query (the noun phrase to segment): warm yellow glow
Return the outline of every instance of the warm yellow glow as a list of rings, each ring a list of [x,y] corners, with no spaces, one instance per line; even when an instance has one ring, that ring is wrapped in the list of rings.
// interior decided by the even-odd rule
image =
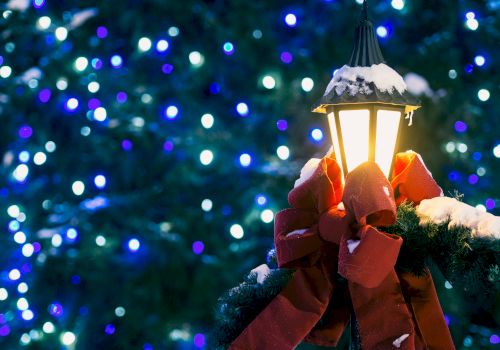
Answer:
[[[340,126],[342,134],[344,148],[344,152],[346,157],[346,163],[348,172],[351,171],[363,162],[368,161],[369,151],[369,125],[370,115],[369,110],[366,109],[362,110],[348,110],[340,111],[339,114]]]
[[[330,129],[333,145],[335,156],[338,163],[341,164],[342,160],[340,150],[340,146],[338,137],[337,130],[334,117],[334,113],[333,112],[328,114],[329,129]]]
[[[399,125],[401,117],[401,112],[397,111],[381,110],[377,110],[377,117],[376,139],[375,160],[377,163],[387,178],[389,175],[390,169],[395,149]]]

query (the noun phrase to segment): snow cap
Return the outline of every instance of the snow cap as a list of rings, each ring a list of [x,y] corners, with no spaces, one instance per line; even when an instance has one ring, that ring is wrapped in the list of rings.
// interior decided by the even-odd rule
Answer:
[[[318,103],[313,106],[313,112],[327,113],[328,106],[347,104],[368,103],[377,103],[401,106],[406,113],[410,112],[420,107],[418,99],[410,94],[402,77],[394,70],[385,64],[372,23],[368,20],[367,11],[367,4],[365,0],[358,25],[355,31],[355,42],[349,63],[336,71],[323,96]]]

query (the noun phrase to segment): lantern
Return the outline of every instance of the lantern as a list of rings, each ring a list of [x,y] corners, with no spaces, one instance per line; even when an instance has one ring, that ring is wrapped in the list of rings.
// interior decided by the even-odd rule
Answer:
[[[326,90],[324,95],[313,108],[313,112],[323,113],[327,115],[332,140],[332,144],[337,160],[341,163],[344,175],[365,161],[375,161],[387,177],[389,178],[395,151],[397,147],[403,116],[407,115],[410,119],[410,126],[413,111],[420,107],[419,101],[408,92],[403,78],[394,70],[385,64],[372,24],[367,17],[367,5],[365,0],[363,4],[360,20],[355,32],[355,43],[349,63],[336,71]]]

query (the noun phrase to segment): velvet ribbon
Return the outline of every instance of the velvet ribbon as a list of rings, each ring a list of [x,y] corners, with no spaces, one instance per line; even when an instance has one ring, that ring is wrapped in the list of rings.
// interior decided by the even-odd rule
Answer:
[[[290,192],[288,198],[291,207],[275,214],[275,242],[279,267],[297,269],[288,284],[244,330],[230,346],[232,350],[293,349],[303,341],[325,346],[336,346],[350,317],[351,305],[357,320],[363,349],[402,349],[406,350],[429,349],[455,349],[437,297],[431,276],[428,271],[421,277],[396,271],[395,266],[403,238],[382,232],[378,229],[396,222],[396,204],[406,200],[417,204],[422,200],[440,195],[442,191],[432,178],[419,155],[413,152],[396,154],[393,181],[389,183],[375,162],[365,162],[347,175],[344,186],[341,170],[335,159],[327,155],[320,162],[313,175]],[[335,277],[337,273],[348,282],[343,284]]]

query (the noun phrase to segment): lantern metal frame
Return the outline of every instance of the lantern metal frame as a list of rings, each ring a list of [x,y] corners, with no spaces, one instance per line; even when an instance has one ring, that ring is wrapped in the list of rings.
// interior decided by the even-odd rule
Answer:
[[[369,110],[368,143],[368,161],[376,161],[376,146],[378,111],[382,110],[400,112],[399,122],[390,166],[386,175],[390,178],[394,161],[394,157],[401,139],[403,116],[414,111],[420,107],[420,101],[405,90],[401,92],[394,89],[390,92],[378,89],[376,84],[364,82],[370,87],[370,93],[359,93],[351,95],[345,90],[340,94],[336,93],[335,88],[331,89],[313,107],[313,112],[329,115],[333,113],[339,147],[340,160],[344,176],[347,176],[348,168],[344,139],[339,111]],[[355,32],[355,41],[348,67],[371,67],[385,62],[372,24],[368,19],[367,1],[365,0],[362,9],[360,19]],[[336,147],[334,138],[331,146]],[[333,135],[334,130],[330,130],[330,134]]]
[[[348,174],[347,161],[343,140],[342,127],[340,122],[339,111],[360,110],[369,110],[369,138],[368,161],[375,161],[376,151],[377,127],[378,111],[382,110],[400,112],[398,129],[395,142],[394,151],[397,149],[400,141],[401,131],[401,125],[405,111],[404,106],[393,105],[375,102],[376,103],[366,103],[346,104],[330,105],[326,107],[326,115],[329,116],[332,112],[335,123],[339,145],[339,152],[341,156],[342,169],[345,176]],[[392,174],[392,169],[394,161],[394,157],[393,155],[390,165],[388,176],[389,179]]]

